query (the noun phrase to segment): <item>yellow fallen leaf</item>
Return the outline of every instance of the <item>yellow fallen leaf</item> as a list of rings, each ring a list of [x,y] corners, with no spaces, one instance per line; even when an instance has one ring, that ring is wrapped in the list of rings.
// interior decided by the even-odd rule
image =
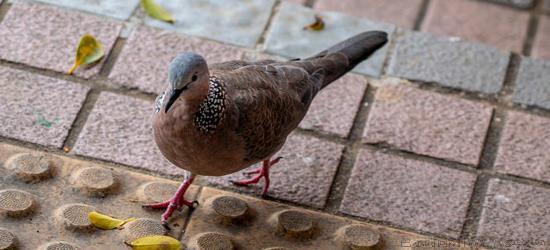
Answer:
[[[141,0],[140,4],[146,13],[153,18],[163,21],[171,23],[174,23],[174,19],[169,12],[159,5],[152,0]]]
[[[304,27],[304,29],[308,29],[316,31],[320,31],[324,29],[325,25],[324,21],[323,20],[319,15],[315,15],[314,18],[315,18],[315,22]]]
[[[178,250],[182,247],[180,241],[171,237],[162,235],[155,235],[151,236],[147,236],[136,239],[129,243],[124,242],[134,250]]]
[[[131,218],[124,220],[113,218],[109,216],[98,213],[98,212],[93,211],[87,214],[90,221],[95,227],[106,230],[109,230],[121,228],[122,226],[128,222],[135,220],[135,218]]]
[[[80,38],[78,46],[76,50],[76,55],[75,60],[73,66],[69,69],[67,73],[68,75],[72,74],[77,67],[87,65],[96,62],[101,59],[104,55],[104,50],[102,46],[92,35],[86,34]]]

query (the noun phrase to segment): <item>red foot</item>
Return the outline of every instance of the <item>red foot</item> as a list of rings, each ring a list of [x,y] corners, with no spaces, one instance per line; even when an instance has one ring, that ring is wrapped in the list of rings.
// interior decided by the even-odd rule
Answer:
[[[194,209],[195,204],[199,204],[195,201],[191,202],[184,199],[184,195],[187,190],[194,179],[195,175],[191,174],[188,178],[184,180],[174,195],[170,200],[163,202],[144,205],[142,207],[153,209],[166,209],[166,211],[162,214],[161,218],[161,222],[165,225],[168,219],[176,209],[180,209],[184,205]]]
[[[242,186],[247,186],[251,184],[255,184],[259,182],[259,181],[263,176],[265,179],[265,183],[263,189],[262,194],[264,197],[267,193],[269,186],[270,182],[269,175],[269,168],[278,162],[282,157],[279,157],[273,160],[267,159],[269,160],[264,160],[263,163],[262,167],[256,169],[251,171],[246,172],[244,173],[248,175],[251,174],[258,174],[250,179],[239,181],[233,181],[231,182],[235,185]]]

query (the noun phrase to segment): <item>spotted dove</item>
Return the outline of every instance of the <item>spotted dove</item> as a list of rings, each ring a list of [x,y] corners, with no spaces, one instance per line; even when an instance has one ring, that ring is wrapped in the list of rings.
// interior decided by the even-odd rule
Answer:
[[[166,90],[155,101],[155,115],[153,124],[155,141],[163,155],[173,164],[189,172],[173,198],[164,202],[144,206],[151,208],[161,208],[166,210],[161,219],[164,224],[174,210],[183,206],[193,206],[192,202],[186,200],[182,197],[196,175],[219,176],[233,173],[259,162],[263,163],[262,167],[249,173],[256,174],[251,180],[233,182],[238,185],[247,185],[256,183],[263,177],[266,181],[262,192],[266,194],[269,184],[269,168],[281,158],[273,159],[274,154],[281,148],[290,132],[296,128],[306,113],[313,99],[319,91],[349,71],[372,54],[387,42],[387,33],[379,31],[371,31],[359,34],[335,45],[309,58],[286,61],[264,60],[252,62],[235,60],[208,65],[202,56],[192,53],[184,53],[175,57],[169,67],[169,81]]]

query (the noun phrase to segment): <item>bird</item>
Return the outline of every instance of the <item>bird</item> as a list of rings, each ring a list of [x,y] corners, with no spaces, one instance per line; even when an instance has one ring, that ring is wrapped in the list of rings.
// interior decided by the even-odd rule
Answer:
[[[245,186],[258,183],[261,179],[265,178],[262,194],[266,195],[270,182],[268,170],[282,158],[274,156],[284,144],[288,136],[299,124],[304,117],[314,98],[321,90],[351,70],[387,43],[388,39],[387,33],[382,31],[366,31],[351,37],[310,57],[302,59],[297,58],[286,61],[268,60],[249,61],[237,60],[208,64],[204,57],[192,52],[186,52],[176,55],[170,63],[166,89],[156,98],[153,119],[153,133],[156,144],[163,156],[174,165],[185,170],[184,179],[172,198],[163,202],[143,205],[144,207],[154,209],[166,209],[160,219],[164,225],[175,210],[187,206],[193,208],[199,203],[185,200],[184,194],[197,176],[222,176],[236,172],[260,162],[263,166],[247,173],[255,176],[246,180],[232,182],[236,185]]]

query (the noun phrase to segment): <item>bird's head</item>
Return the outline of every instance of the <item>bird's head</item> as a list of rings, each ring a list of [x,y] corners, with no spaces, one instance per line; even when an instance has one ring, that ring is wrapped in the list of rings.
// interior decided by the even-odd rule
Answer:
[[[207,64],[204,58],[197,54],[190,52],[186,52],[175,57],[170,64],[169,69],[169,90],[167,93],[168,100],[165,105],[164,111],[167,112],[182,93],[187,92],[195,92],[200,94],[200,93],[208,90],[209,73]]]

